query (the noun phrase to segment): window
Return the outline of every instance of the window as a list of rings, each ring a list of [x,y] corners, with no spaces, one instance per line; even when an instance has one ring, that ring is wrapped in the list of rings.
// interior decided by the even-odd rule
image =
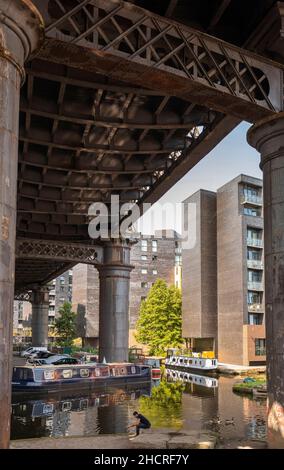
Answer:
[[[153,252],[157,252],[157,240],[152,240],[152,250]]]
[[[141,270],[141,274],[147,274],[147,269],[146,268],[142,268]]]
[[[147,261],[147,255],[141,255],[141,261]]]
[[[157,275],[157,269],[153,269],[152,273],[153,275]]]
[[[141,251],[146,252],[147,250],[147,240],[141,240]]]
[[[262,302],[262,293],[260,292],[248,291],[247,297],[247,301],[249,305],[256,304],[261,304]]]
[[[257,217],[261,217],[261,208],[257,208],[245,206],[244,209],[244,215],[252,216]]]
[[[263,322],[263,315],[261,314],[249,313],[249,325],[261,325]]]
[[[247,258],[248,260],[261,261],[262,258],[262,254],[261,250],[256,250],[252,248],[248,248],[247,251]]]
[[[245,185],[243,189],[243,192],[247,200],[254,201],[258,203],[261,202],[261,189],[253,186]]]
[[[248,272],[248,281],[251,282],[262,282],[262,271],[252,270],[249,269]]]
[[[143,288],[147,288],[148,287],[148,283],[146,282],[141,282],[141,287]]]
[[[262,338],[259,338],[255,339],[255,355],[257,356],[261,356],[266,355],[266,340]]]
[[[253,228],[247,228],[247,233],[249,238],[253,239],[257,239],[261,238],[261,230],[260,230]]]

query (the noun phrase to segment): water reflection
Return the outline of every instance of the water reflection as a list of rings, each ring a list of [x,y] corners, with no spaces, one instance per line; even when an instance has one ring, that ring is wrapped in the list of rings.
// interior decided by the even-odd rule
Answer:
[[[204,376],[196,374],[186,371],[171,369],[166,369],[166,374],[167,380],[168,382],[173,381],[173,382],[180,381],[191,384],[196,385],[207,388],[214,388],[218,387],[218,379],[215,377],[208,376]]]
[[[123,387],[107,388],[80,395],[62,395],[54,394],[34,401],[30,396],[13,397],[12,414],[12,439],[47,436],[94,435],[112,433],[125,433],[134,410],[138,410],[149,418],[152,423],[153,428],[166,428],[174,430],[190,430],[199,431],[209,430],[217,432],[222,442],[228,442],[243,439],[264,439],[266,435],[266,400],[254,400],[234,394],[231,389],[236,379],[228,377],[207,377],[196,374],[177,375],[168,370],[162,379],[153,381],[151,385],[127,385]]]
[[[181,375],[173,375],[171,371],[167,371],[167,377],[169,381],[179,382],[184,384],[182,399],[182,410],[183,424],[182,429],[199,430],[201,431],[208,430],[218,433],[221,442],[237,441],[243,439],[265,439],[266,435],[266,400],[254,400],[247,396],[241,396],[237,395],[232,392],[232,387],[236,379],[231,377],[221,376],[218,379],[211,377],[200,376],[195,374],[186,375],[183,380]]]
[[[128,402],[136,402],[142,395],[150,396],[151,392],[151,384],[127,385],[120,387],[105,388],[102,390],[91,391],[88,395],[60,394],[53,394],[40,399],[32,399],[26,395],[20,395],[16,397],[12,397],[12,408],[11,439],[49,436],[54,437],[76,435],[90,435],[125,432],[128,425],[129,418],[126,412]]]

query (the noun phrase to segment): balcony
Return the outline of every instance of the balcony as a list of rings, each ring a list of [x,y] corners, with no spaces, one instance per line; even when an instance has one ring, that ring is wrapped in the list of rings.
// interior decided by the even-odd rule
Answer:
[[[262,239],[254,238],[247,238],[247,245],[250,246],[261,248],[263,247],[263,241]]]
[[[247,267],[251,269],[258,269],[263,270],[264,268],[263,262],[260,260],[255,260],[247,259]]]
[[[258,206],[262,206],[262,198],[261,196],[251,195],[242,195],[241,200],[241,204],[245,204],[248,203],[253,204]]]
[[[261,291],[263,290],[263,284],[262,282],[252,281],[248,281],[248,290],[252,290]]]

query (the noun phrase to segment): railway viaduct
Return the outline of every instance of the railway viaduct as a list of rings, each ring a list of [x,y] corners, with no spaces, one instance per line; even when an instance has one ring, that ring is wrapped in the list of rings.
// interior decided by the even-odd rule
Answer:
[[[33,304],[33,341],[45,344],[47,333],[47,282],[78,262],[93,263],[100,273],[100,355],[108,360],[126,360],[128,348],[128,295],[131,266],[129,262],[131,243],[125,239],[93,240],[88,235],[89,205],[95,202],[110,204],[111,195],[119,195],[121,203],[154,203],[243,120],[252,123],[247,141],[260,152],[264,181],[265,280],[269,415],[269,442],[271,447],[284,447],[284,120],[283,108],[284,3],[271,0],[159,0],[0,0],[0,374],[0,448],[9,447],[13,306],[13,298],[30,298]]]

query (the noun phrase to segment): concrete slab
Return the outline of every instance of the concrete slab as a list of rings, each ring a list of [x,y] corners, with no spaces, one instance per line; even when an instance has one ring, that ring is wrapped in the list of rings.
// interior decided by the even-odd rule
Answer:
[[[168,443],[168,448],[171,449],[212,449],[216,447],[217,443],[217,437],[209,434],[202,434],[195,432],[195,434],[187,435],[178,435],[171,438]]]
[[[125,434],[116,434],[118,435],[109,434],[90,437],[72,437],[23,439],[11,441],[10,446],[11,449],[168,449],[181,449],[202,448],[207,449],[214,448],[217,443],[217,437],[212,433],[208,433],[202,434],[195,431],[171,431],[164,429],[150,430],[145,432],[132,440]]]

